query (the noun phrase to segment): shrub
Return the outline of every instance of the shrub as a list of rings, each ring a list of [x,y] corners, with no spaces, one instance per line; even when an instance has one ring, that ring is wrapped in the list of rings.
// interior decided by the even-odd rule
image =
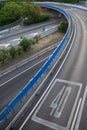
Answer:
[[[17,4],[14,2],[6,2],[0,11],[0,25],[5,25],[13,22],[17,20],[21,17],[21,6]]]
[[[27,26],[33,23],[32,22],[30,19],[26,18],[23,20],[23,25]]]
[[[18,46],[16,50],[16,51],[19,56],[22,52],[22,47],[20,46]]]
[[[36,43],[36,42],[34,38],[33,39],[29,39],[29,40],[32,46],[33,45]]]
[[[39,15],[35,15],[35,13],[31,13],[33,14],[31,16],[33,17],[29,17],[29,16],[25,18],[24,19],[23,24],[26,26],[31,24],[45,21],[50,19],[49,15],[47,14],[42,13]]]
[[[22,53],[22,49],[23,51],[27,51],[28,48],[29,50],[32,44],[33,46],[36,42],[37,44],[40,37],[41,36],[37,35],[32,39],[28,39],[24,37],[21,37],[21,39],[19,45],[17,47],[11,46],[9,47],[11,48],[6,49],[8,48],[4,48],[0,49],[0,62],[5,63],[5,59],[6,60],[10,58],[15,58],[16,54],[19,55]]]
[[[0,48],[0,62],[4,63],[6,59],[10,58],[9,57],[9,54],[7,49],[6,48],[2,48],[1,50]]]
[[[48,14],[41,13],[39,18],[39,22],[45,21],[50,19],[48,18],[50,18]]]
[[[23,8],[23,16],[24,18],[28,18],[28,20],[25,19],[26,23],[30,23],[28,24],[33,23],[36,21],[37,21],[39,14],[37,11],[36,7],[35,9],[36,6],[32,4],[25,4]]]
[[[64,21],[60,22],[60,24],[58,26],[58,30],[61,32],[66,32],[68,27],[68,23],[65,21]]]
[[[16,55],[16,48],[12,46],[8,49],[10,57],[14,58]]]
[[[37,35],[34,37],[35,43],[38,43],[39,38],[40,40],[40,35]]]
[[[31,44],[30,40],[24,37],[25,38],[21,38],[21,40],[19,44],[19,46],[21,46],[23,50],[23,51],[27,51],[27,49],[30,49],[31,45]]]

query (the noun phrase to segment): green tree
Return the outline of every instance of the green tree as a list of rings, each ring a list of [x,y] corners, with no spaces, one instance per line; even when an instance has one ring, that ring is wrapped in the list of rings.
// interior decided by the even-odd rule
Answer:
[[[0,2],[0,11],[4,5],[4,2]]]
[[[9,49],[9,54],[13,59],[16,55],[16,48],[13,46],[12,45]]]
[[[59,25],[58,26],[58,30],[61,32],[66,32],[68,27],[68,23],[65,21],[61,21]]]
[[[23,51],[27,51],[27,49],[30,49],[31,45],[31,44],[30,40],[24,37],[25,38],[21,38],[19,45],[20,46],[22,47]]]
[[[21,6],[17,4],[14,2],[6,2],[0,12],[0,24],[4,24],[2,25],[7,24],[8,24],[14,21],[19,19],[21,16]]]
[[[23,21],[24,25],[29,25],[35,23],[44,21],[49,19],[49,15],[42,13],[41,12],[41,7],[35,6],[37,5],[29,4],[25,4],[23,9],[23,13],[24,23]]]
[[[38,13],[39,14],[40,14],[42,10],[41,7],[34,4],[33,7],[34,11]]]
[[[23,11],[23,17],[25,18],[29,18],[27,19],[31,22],[29,23],[35,23],[37,20],[39,16],[39,14],[36,10],[35,12],[35,8],[33,7],[36,7],[31,4],[25,4]]]
[[[18,3],[27,2],[28,2],[28,3],[32,1],[30,0],[10,0],[10,1],[14,2],[13,1]]]
[[[1,50],[0,48],[0,61],[3,63],[5,63],[5,59],[6,61],[9,57],[9,54],[6,48],[2,48]]]
[[[72,4],[77,3],[80,1],[78,0],[53,0],[57,2],[70,3],[74,3]]]

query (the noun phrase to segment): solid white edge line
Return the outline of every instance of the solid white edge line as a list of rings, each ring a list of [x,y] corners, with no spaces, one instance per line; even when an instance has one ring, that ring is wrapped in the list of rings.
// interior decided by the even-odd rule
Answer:
[[[45,60],[49,57],[49,56],[45,58],[37,63],[30,67],[18,74],[7,81],[1,84],[0,83],[0,88],[4,85],[11,81],[19,76],[23,74],[27,71],[31,69]]]
[[[49,51],[53,49],[58,45],[59,42],[58,43],[55,43],[55,45],[52,45],[50,47],[44,49],[43,50],[33,55],[33,56],[30,57],[31,58],[25,59],[25,60],[15,65],[16,67],[13,66],[12,67],[11,66],[9,71],[7,71],[4,73],[3,72],[0,75],[1,78],[4,75],[8,74],[8,73],[12,72],[13,70],[15,70],[16,67],[18,68],[24,65],[25,64],[33,60],[39,56],[40,56],[46,53],[47,51]],[[18,66],[18,67],[17,66]]]
[[[19,129],[19,130],[22,130],[22,129],[45,95],[47,93],[48,89],[49,89],[51,84],[52,84],[56,77],[59,72],[60,71],[68,56],[68,54],[70,53],[70,51],[74,42],[75,35],[74,36],[71,46],[70,47],[67,54],[66,55],[65,59],[63,61],[59,69],[58,70],[48,87],[46,90],[43,94],[31,112],[27,117],[26,120],[23,123]],[[74,33],[75,34],[75,33]],[[70,38],[71,39],[71,38]],[[69,42],[69,41],[68,42]]]
[[[20,130],[21,130],[25,124],[32,114],[40,102],[40,100],[39,100],[31,112],[26,119],[26,122],[22,124],[22,126],[18,129]],[[56,76],[59,72],[60,71],[59,69],[58,73],[56,73],[55,77],[53,79],[46,90],[43,94],[41,98],[40,97],[41,101],[44,96],[45,94],[45,92],[47,92],[50,86],[54,80]],[[70,49],[69,47],[69,53],[71,49],[74,42],[74,38],[71,45]],[[10,123],[6,129],[7,130],[8,130],[11,125],[12,124],[14,124],[10,122]],[[60,70],[62,65],[63,66],[64,63],[60,66]],[[65,49],[64,50],[62,54],[64,53]],[[68,40],[68,44],[67,44],[68,46],[69,42]],[[70,39],[69,40],[72,38],[70,36]],[[72,33],[71,36],[73,33],[72,31]],[[75,34],[74,37],[75,39]],[[66,54],[66,56],[65,59],[67,56]],[[13,120],[12,122],[14,122]],[[73,19],[73,21],[74,21],[74,20]],[[61,57],[61,56],[60,55],[60,57]],[[16,120],[16,119],[15,118],[15,120]],[[21,128],[21,129],[20,129],[20,128]]]
[[[4,74],[4,75],[14,70],[16,68],[12,69],[12,70],[5,73]],[[3,77],[3,73],[2,72],[0,75],[1,78],[1,74],[2,74]],[[53,22],[49,23],[51,24],[55,23]],[[19,67],[22,66],[21,64]],[[39,26],[40,25],[36,26],[39,27]],[[38,56],[36,55],[35,55],[36,57]],[[44,24],[43,23],[43,25],[44,25]],[[47,25],[48,25],[48,24],[47,23]],[[52,33],[52,32],[51,31],[51,33]],[[50,33],[49,32],[49,34],[50,34]],[[48,34],[47,33],[47,35],[48,35]],[[42,36],[42,38],[43,38],[43,37]],[[42,52],[43,52],[43,51],[42,50]]]
[[[82,98],[80,98],[79,101],[75,115],[73,120],[72,125],[70,130],[73,130],[75,125],[76,120],[78,115],[81,104],[82,100]]]
[[[17,113],[19,114],[17,115],[16,116],[10,123],[6,128],[5,130],[9,130],[10,126],[15,122],[18,117],[19,117],[20,113],[22,113],[25,107],[28,105],[29,101],[32,101],[30,100],[24,105],[24,106],[21,111],[22,112]],[[54,68],[55,66],[58,62],[58,60],[48,74],[45,79],[46,80]],[[68,42],[68,43],[64,50],[63,51],[60,57],[58,58],[60,59],[63,54],[65,51],[69,43],[69,41]],[[41,87],[44,82],[45,81],[43,81],[40,86],[39,88],[41,88]],[[36,93],[33,95],[32,95],[30,99],[33,99],[32,98]],[[33,112],[33,110],[32,110],[30,115],[29,115],[30,117]],[[48,90],[50,86],[48,86],[47,90],[48,92]],[[37,93],[38,91],[40,89],[37,89]],[[72,38],[68,39],[70,40]],[[73,33],[72,31],[72,33],[71,36]],[[50,82],[50,84],[51,84],[51,83]],[[35,107],[35,109],[36,109],[36,108]]]
[[[77,118],[76,127],[75,125],[75,130],[78,130],[79,128],[79,126],[81,119],[84,107],[87,95],[87,84],[86,87],[84,91],[84,96],[83,94],[82,102],[79,113]]]

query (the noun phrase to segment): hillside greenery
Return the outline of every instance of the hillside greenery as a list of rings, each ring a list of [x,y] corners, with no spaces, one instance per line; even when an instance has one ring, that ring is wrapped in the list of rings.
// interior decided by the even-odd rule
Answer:
[[[49,16],[47,14],[43,14],[42,11],[41,7],[35,5],[30,3],[31,2],[24,2],[26,3],[20,2],[9,1],[7,2],[1,3],[0,6],[0,26],[2,26],[7,25],[20,19],[21,17],[23,20],[25,25],[30,25],[30,24],[39,22],[44,21],[49,19]]]
[[[70,3],[74,4],[79,2],[79,0],[55,0],[53,1],[65,3]]]
[[[74,4],[79,2],[79,0],[49,0],[47,1],[55,2],[66,3],[70,3]],[[43,0],[35,0],[38,1],[45,1]]]

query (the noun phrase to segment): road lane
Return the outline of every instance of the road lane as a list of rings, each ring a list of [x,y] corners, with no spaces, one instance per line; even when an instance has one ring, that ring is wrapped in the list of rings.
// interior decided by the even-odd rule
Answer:
[[[44,63],[45,62],[46,62],[47,59],[44,60],[44,61],[39,64],[37,65],[33,68],[28,71],[25,71],[27,72],[22,74],[24,75],[21,75],[15,78],[9,82],[5,83],[4,85],[0,87],[0,110],[2,110],[2,108],[6,106],[10,100],[12,100],[17,94],[29,81],[36,73],[41,67]],[[5,90],[7,91],[4,91]]]
[[[26,84],[36,73],[41,67],[47,59],[52,53],[55,47],[52,49],[50,49],[44,53],[39,55],[39,56],[23,65],[20,67],[16,69],[11,72],[10,72],[7,74],[0,77],[0,105],[1,103],[0,107],[0,110],[6,106],[12,98],[16,96],[16,95]],[[28,31],[30,35],[32,33],[36,30],[37,32],[37,30],[42,31],[42,27],[44,24],[43,22],[40,26],[39,24],[34,31],[34,27],[30,27],[33,28],[30,32],[29,30],[31,29],[27,30],[29,29],[24,29],[24,32],[22,29],[21,33],[19,29],[19,34],[28,35]],[[46,24],[45,23],[46,29],[47,30],[49,31],[49,28],[51,31],[51,28],[54,29],[56,24],[57,24],[59,23],[57,22],[61,20],[53,20],[55,21],[53,22],[49,24],[48,25],[49,21],[46,26]],[[14,38],[15,36],[17,40],[17,34],[12,34],[13,36],[11,37],[10,35],[8,36],[9,38],[7,38],[0,40],[0,42],[7,40],[6,41],[6,42],[10,39],[10,40]],[[45,36],[46,34],[47,33],[49,32],[45,32]],[[7,89],[7,91],[3,91],[5,90]]]
[[[45,102],[46,96],[44,96],[43,100],[42,100],[34,112],[33,115],[31,115],[29,119],[26,123],[22,129],[25,130],[34,130],[32,129],[39,130],[43,129],[48,130],[54,129],[57,130],[71,130],[72,127],[73,129],[77,130],[85,130],[87,129],[87,123],[86,116],[85,116],[87,112],[86,106],[87,104],[85,104],[84,109],[85,109],[84,112],[86,113],[83,113],[80,126],[77,127],[79,128],[77,129],[76,127],[76,123],[78,124],[78,120],[77,120],[79,117],[78,113],[80,113],[81,116],[80,109],[80,104],[81,106],[83,102],[84,104],[86,99],[86,93],[87,91],[85,90],[87,82],[87,70],[86,72],[87,64],[87,43],[86,45],[87,37],[87,29],[86,31],[87,26],[87,22],[84,23],[82,17],[86,15],[85,11],[77,9],[76,10],[70,10],[70,8],[69,7],[68,11],[71,15],[72,16],[74,17],[76,25],[76,30],[77,30],[75,39],[74,44],[70,53],[60,72],[61,73],[56,73],[55,79],[49,87],[53,87],[57,80],[62,82],[66,84],[62,85],[57,84],[57,90],[53,89],[53,94],[52,91],[50,97],[49,99],[49,94],[47,97],[48,98]],[[70,83],[75,84],[76,89],[78,88],[77,85],[77,84],[81,85],[81,88],[79,92],[77,100],[75,99],[76,104],[75,105],[75,109],[74,109],[71,107],[73,102],[74,101],[73,98],[75,98],[76,92],[78,90],[71,91],[71,93],[69,96],[67,101],[65,100],[66,98],[66,96],[61,107],[61,109],[65,101],[66,101],[64,109],[65,109],[65,113],[63,110],[62,114],[64,114],[60,116],[58,120],[61,120],[59,123],[56,118],[57,116],[54,112],[53,116],[54,115],[53,117],[49,116],[50,110],[51,109],[48,109],[50,105],[51,99],[52,98],[56,100],[57,99],[52,97],[56,95],[57,94],[55,94],[60,87],[66,86],[66,88],[70,87]],[[71,118],[70,125],[69,125],[66,127],[67,116],[69,116],[69,109],[72,108],[73,113],[71,111],[72,117],[69,118]],[[56,107],[57,105],[55,104],[50,106],[57,110]],[[71,85],[71,89],[74,89],[73,85],[72,87]],[[72,99],[71,100],[69,103],[68,100]],[[62,97],[63,99],[64,94],[64,92]],[[61,95],[61,90],[59,95]],[[67,94],[66,95],[69,93],[66,90]],[[68,85],[66,83],[67,81]],[[52,122],[53,120],[54,122],[54,123]],[[46,93],[48,94],[48,92]],[[20,129],[21,130],[21,126]],[[77,10],[77,13],[76,11]],[[73,106],[74,108],[74,105]],[[80,121],[79,122],[80,124]]]
[[[57,28],[57,26],[59,22],[61,19],[58,20],[54,20],[53,22],[47,22],[47,24],[39,23],[41,24],[37,26],[35,25],[32,27],[30,27],[24,28],[15,32],[10,33],[12,34],[8,34],[6,35],[5,33],[5,36],[0,38],[0,46],[5,45],[6,44],[9,48],[10,44],[11,44],[15,45],[16,43],[17,45],[20,40],[20,37],[24,37],[31,38],[38,34],[38,35],[42,35],[41,36],[45,34],[43,33],[48,33],[49,32],[50,34],[51,30],[56,30]],[[46,30],[44,31],[42,31],[42,30],[45,25]]]
[[[46,61],[48,58],[52,53],[55,48],[55,46],[59,43],[55,44],[56,45],[51,48],[53,49],[49,48],[46,50],[49,50],[44,52],[43,50],[42,52],[39,56],[35,56],[35,58],[31,59],[30,62],[28,62],[23,65],[19,67],[17,68],[19,69],[14,69],[14,70],[1,77],[0,78],[0,109],[1,111],[3,107],[7,105],[12,98],[16,96],[16,95],[29,81],[36,73],[42,66]],[[6,91],[3,90],[8,90]]]
[[[16,68],[15,66],[14,68],[11,72],[9,69],[7,74],[6,72],[6,74],[1,76],[0,79],[0,88],[2,85],[3,84],[9,80],[12,81],[10,80],[14,78],[12,77],[17,77],[15,76],[20,75],[24,73],[22,72],[29,71],[29,69],[31,69],[36,65],[38,64],[45,59],[49,57],[52,53],[56,46],[55,44],[54,48],[53,46],[51,50],[50,47],[47,51],[40,53],[42,54],[36,55],[35,56],[35,57],[30,59],[29,61],[25,61],[22,66],[20,63],[20,66]]]

